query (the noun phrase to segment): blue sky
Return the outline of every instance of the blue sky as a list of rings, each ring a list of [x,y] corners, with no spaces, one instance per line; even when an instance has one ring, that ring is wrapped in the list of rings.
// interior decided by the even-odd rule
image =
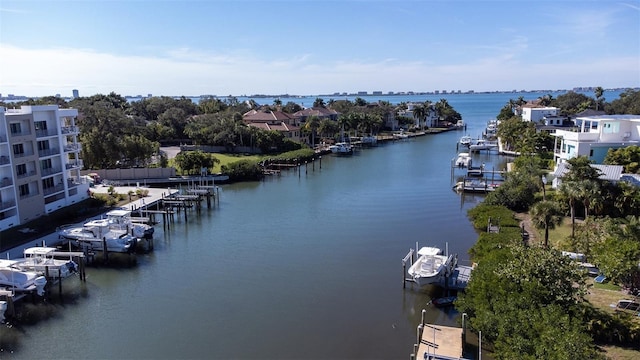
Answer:
[[[0,0],[0,93],[32,96],[61,95],[70,97],[72,89],[78,89],[83,96],[114,91],[122,95],[221,95],[282,94],[314,95],[341,92],[467,90],[483,91],[506,90],[568,89],[579,86],[640,87],[640,0],[610,1],[547,0],[529,1],[482,1],[304,0],[277,1],[243,0],[74,0],[51,1],[39,0]]]

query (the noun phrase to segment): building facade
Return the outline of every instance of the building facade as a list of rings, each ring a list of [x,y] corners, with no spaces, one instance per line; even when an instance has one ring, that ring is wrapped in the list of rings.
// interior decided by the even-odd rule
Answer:
[[[578,156],[586,156],[596,164],[602,163],[609,149],[616,149],[634,145],[640,145],[640,115],[605,115],[599,116],[576,117],[575,122],[576,129],[570,130],[558,130],[552,135],[556,136],[554,150],[554,160],[559,163]]]
[[[78,140],[79,130],[76,124],[78,113],[77,109],[61,109],[56,105],[43,105],[39,106],[23,106],[19,109],[6,109],[0,106],[0,231],[23,224],[64,207],[88,198],[89,183],[84,181],[80,174],[83,164],[80,157],[81,145]]]
[[[538,122],[545,117],[550,117],[558,115],[558,108],[554,107],[543,107],[536,105],[523,105],[521,111],[522,109],[522,120],[525,121]]]

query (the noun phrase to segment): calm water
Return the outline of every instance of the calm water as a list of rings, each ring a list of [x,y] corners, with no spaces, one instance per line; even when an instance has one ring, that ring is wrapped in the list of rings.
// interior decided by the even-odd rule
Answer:
[[[221,201],[216,209],[190,213],[188,221],[179,215],[170,231],[156,226],[154,253],[138,257],[138,266],[127,268],[89,268],[86,285],[74,279],[65,283],[66,302],[29,307],[30,324],[0,328],[3,358],[27,359],[64,358],[381,358],[409,358],[422,308],[428,307],[429,322],[455,325],[457,315],[425,306],[434,292],[433,288],[403,290],[401,258],[417,243],[448,248],[463,260],[478,237],[466,216],[466,211],[480,201],[482,197],[466,197],[464,202],[453,192],[450,165],[456,153],[455,145],[462,132],[447,132],[364,150],[351,157],[326,156],[318,163],[259,182],[221,186]],[[510,96],[489,102],[476,98],[450,103],[464,115],[470,134],[480,134],[487,120],[494,117]],[[490,167],[504,163],[504,159],[483,155],[479,158]]]

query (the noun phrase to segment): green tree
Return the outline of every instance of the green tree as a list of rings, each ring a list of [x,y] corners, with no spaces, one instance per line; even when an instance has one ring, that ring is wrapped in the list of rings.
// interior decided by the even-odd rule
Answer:
[[[215,165],[221,161],[211,154],[205,153],[199,150],[195,151],[182,151],[176,155],[174,160],[176,164],[181,170],[184,175],[185,171],[188,174],[200,174],[201,169],[204,168],[212,169]]]
[[[596,105],[595,110],[597,111],[601,105],[604,101],[604,96],[603,98],[604,90],[602,87],[599,86],[595,88],[594,93],[594,94],[596,98],[595,105]]]
[[[304,127],[305,130],[310,132],[312,136],[312,146],[314,149],[315,145],[315,139],[316,133],[317,131],[320,126],[320,120],[318,116],[312,115],[307,118]]]
[[[531,209],[531,215],[534,226],[545,231],[544,238],[544,244],[545,248],[548,248],[549,240],[549,230],[554,228],[559,225],[562,219],[559,207],[555,201],[544,200],[534,204]]]

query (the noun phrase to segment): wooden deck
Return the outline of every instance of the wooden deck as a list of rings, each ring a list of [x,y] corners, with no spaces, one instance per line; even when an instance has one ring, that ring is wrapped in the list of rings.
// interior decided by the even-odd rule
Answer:
[[[421,339],[415,359],[463,359],[462,328],[425,324],[423,328]]]

